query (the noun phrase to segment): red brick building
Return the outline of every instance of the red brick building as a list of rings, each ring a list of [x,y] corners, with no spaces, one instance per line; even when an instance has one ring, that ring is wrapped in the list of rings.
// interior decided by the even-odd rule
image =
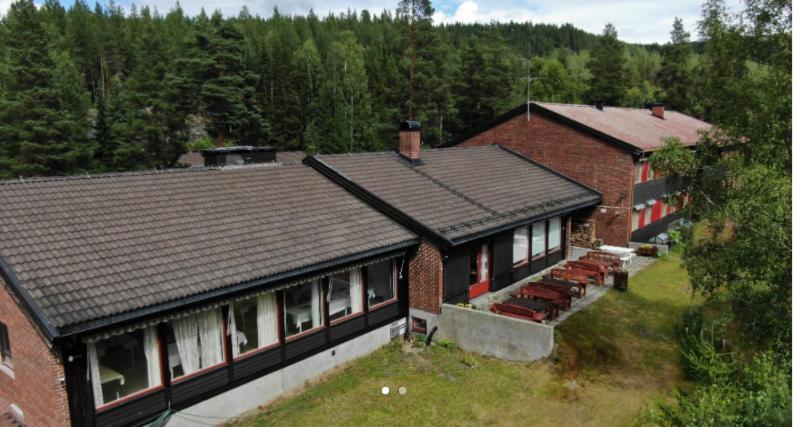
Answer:
[[[595,239],[611,245],[626,246],[631,241],[646,241],[666,230],[667,226],[678,218],[677,212],[687,200],[680,195],[669,194],[665,180],[649,168],[648,160],[652,153],[662,147],[666,138],[677,137],[684,145],[691,146],[697,143],[700,133],[711,128],[709,124],[678,112],[664,110],[663,106],[656,104],[650,109],[638,109],[532,102],[528,112],[525,104],[499,117],[483,128],[449,145],[458,145],[466,147],[499,144],[514,150],[602,193],[602,204],[574,218],[574,230],[590,230]]]

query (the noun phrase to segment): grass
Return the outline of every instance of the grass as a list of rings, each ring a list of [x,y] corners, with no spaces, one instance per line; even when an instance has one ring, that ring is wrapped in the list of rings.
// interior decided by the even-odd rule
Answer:
[[[643,409],[660,400],[670,399],[674,387],[684,385],[677,363],[679,355],[674,331],[682,313],[692,302],[686,275],[680,267],[678,256],[674,254],[661,259],[632,278],[628,293],[611,291],[590,307],[575,314],[557,328],[555,353],[549,359],[527,364],[506,362],[465,352],[452,346],[435,345],[418,353],[405,351],[403,344],[396,342],[331,374],[318,383],[309,385],[299,394],[276,402],[254,415],[236,422],[233,426],[375,425],[379,426],[414,425],[554,425],[631,425],[642,422]],[[383,385],[393,390],[389,395],[381,395]],[[407,389],[405,396],[397,393],[399,386]]]

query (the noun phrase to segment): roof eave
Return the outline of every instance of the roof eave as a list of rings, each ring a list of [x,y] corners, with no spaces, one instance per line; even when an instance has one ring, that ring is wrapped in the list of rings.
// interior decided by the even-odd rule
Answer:
[[[596,199],[584,202],[558,209],[548,211],[543,213],[505,224],[453,240],[453,246],[459,246],[478,240],[489,237],[502,232],[552,217],[564,214],[588,207],[597,206],[601,201],[601,196],[599,193]]]
[[[49,321],[42,309],[22,283],[11,266],[6,261],[1,255],[0,258],[0,274],[11,290],[18,299],[22,308],[28,312],[44,338],[50,345],[57,339],[61,337],[61,335],[57,328]]]

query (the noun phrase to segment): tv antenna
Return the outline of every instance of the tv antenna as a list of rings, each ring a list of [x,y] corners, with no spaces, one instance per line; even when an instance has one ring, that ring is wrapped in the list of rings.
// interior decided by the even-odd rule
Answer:
[[[531,115],[530,116],[531,96],[531,83],[536,80],[542,80],[545,78],[536,77],[532,77],[531,70],[532,63],[531,62],[532,58],[531,51],[531,40],[528,44],[528,49],[527,64],[528,62],[527,71],[527,77],[523,77],[518,79],[527,79],[527,93],[526,97],[527,117],[527,121],[530,121]]]

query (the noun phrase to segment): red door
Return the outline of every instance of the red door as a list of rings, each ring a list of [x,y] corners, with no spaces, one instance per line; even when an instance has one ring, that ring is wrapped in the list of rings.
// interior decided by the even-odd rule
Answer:
[[[640,209],[639,214],[638,229],[644,228],[646,224],[645,217],[646,217],[645,212],[647,208],[644,208]]]
[[[484,243],[478,247],[472,261],[474,261],[473,269],[472,282],[469,287],[468,296],[470,300],[489,291],[490,283],[490,261],[489,257],[488,244]]]

